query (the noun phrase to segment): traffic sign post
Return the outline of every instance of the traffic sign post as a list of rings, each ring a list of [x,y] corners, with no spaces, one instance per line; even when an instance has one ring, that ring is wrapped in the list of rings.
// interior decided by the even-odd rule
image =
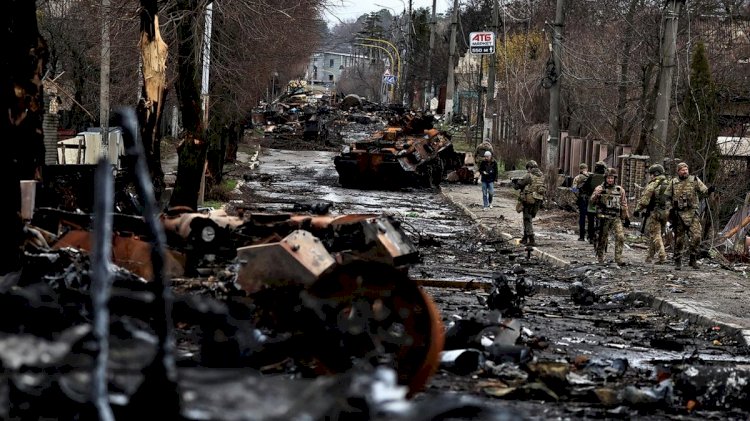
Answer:
[[[495,33],[490,31],[483,31],[481,32],[471,32],[469,38],[470,52],[474,54],[495,54]]]

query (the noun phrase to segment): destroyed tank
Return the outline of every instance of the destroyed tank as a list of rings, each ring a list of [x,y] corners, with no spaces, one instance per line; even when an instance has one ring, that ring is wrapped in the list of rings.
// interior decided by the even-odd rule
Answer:
[[[432,187],[440,184],[447,166],[456,161],[453,146],[449,138],[435,129],[426,130],[422,135],[404,135],[402,128],[390,127],[385,130],[377,133],[367,141],[353,143],[333,160],[339,176],[339,183],[345,187],[393,188],[408,187]]]

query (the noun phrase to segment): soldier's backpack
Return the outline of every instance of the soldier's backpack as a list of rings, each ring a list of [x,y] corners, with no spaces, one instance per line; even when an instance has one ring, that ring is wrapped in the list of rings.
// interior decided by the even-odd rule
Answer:
[[[547,187],[542,176],[532,175],[532,179],[525,196],[525,202],[531,204],[532,204],[538,201],[540,202],[544,200],[547,191]]]
[[[602,184],[604,181],[604,174],[593,173],[588,176],[586,180],[583,184],[580,189],[583,196],[589,197],[593,194],[594,188],[598,185]]]
[[[654,190],[654,194],[648,207],[648,211],[658,210],[662,210],[666,209],[667,203],[667,196],[666,192],[670,185],[669,179],[663,178],[660,183]]]

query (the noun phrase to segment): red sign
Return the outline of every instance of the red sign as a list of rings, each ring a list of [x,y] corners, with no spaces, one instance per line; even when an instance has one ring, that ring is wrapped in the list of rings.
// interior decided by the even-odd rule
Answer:
[[[488,31],[483,31],[481,32],[471,32],[469,36],[469,41],[470,49],[471,53],[478,54],[495,54],[495,36],[494,32]]]

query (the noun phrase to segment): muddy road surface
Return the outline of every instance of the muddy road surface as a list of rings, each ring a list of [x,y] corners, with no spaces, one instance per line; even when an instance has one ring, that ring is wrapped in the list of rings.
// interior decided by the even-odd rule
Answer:
[[[412,276],[419,278],[478,280],[490,281],[492,269],[482,261],[486,256],[476,253],[485,246],[475,238],[471,228],[472,223],[459,208],[453,205],[442,196],[439,189],[404,189],[399,191],[350,189],[341,187],[333,163],[334,152],[269,149],[262,149],[260,155],[260,165],[239,188],[242,193],[243,204],[253,210],[273,212],[291,212],[303,206],[323,202],[332,204],[330,212],[334,214],[359,213],[389,214],[401,221],[405,230],[422,251],[423,262],[412,268]]]
[[[615,291],[601,296],[582,286],[580,281],[603,268],[582,266],[565,269],[552,267],[531,257],[525,249],[503,241],[499,235],[481,233],[475,222],[441,194],[440,190],[405,189],[398,191],[362,190],[341,188],[333,163],[334,152],[270,149],[260,149],[259,165],[247,174],[238,187],[241,205],[255,211],[292,212],[303,204],[330,202],[332,214],[357,213],[386,213],[396,217],[419,248],[422,261],[410,269],[410,276],[424,281],[425,287],[441,310],[447,333],[446,349],[469,349],[461,361],[446,361],[420,397],[447,391],[474,396],[493,406],[512,410],[521,419],[635,418],[644,419],[747,419],[750,399],[750,362],[747,349],[717,327],[701,327],[654,311],[646,303]]]

